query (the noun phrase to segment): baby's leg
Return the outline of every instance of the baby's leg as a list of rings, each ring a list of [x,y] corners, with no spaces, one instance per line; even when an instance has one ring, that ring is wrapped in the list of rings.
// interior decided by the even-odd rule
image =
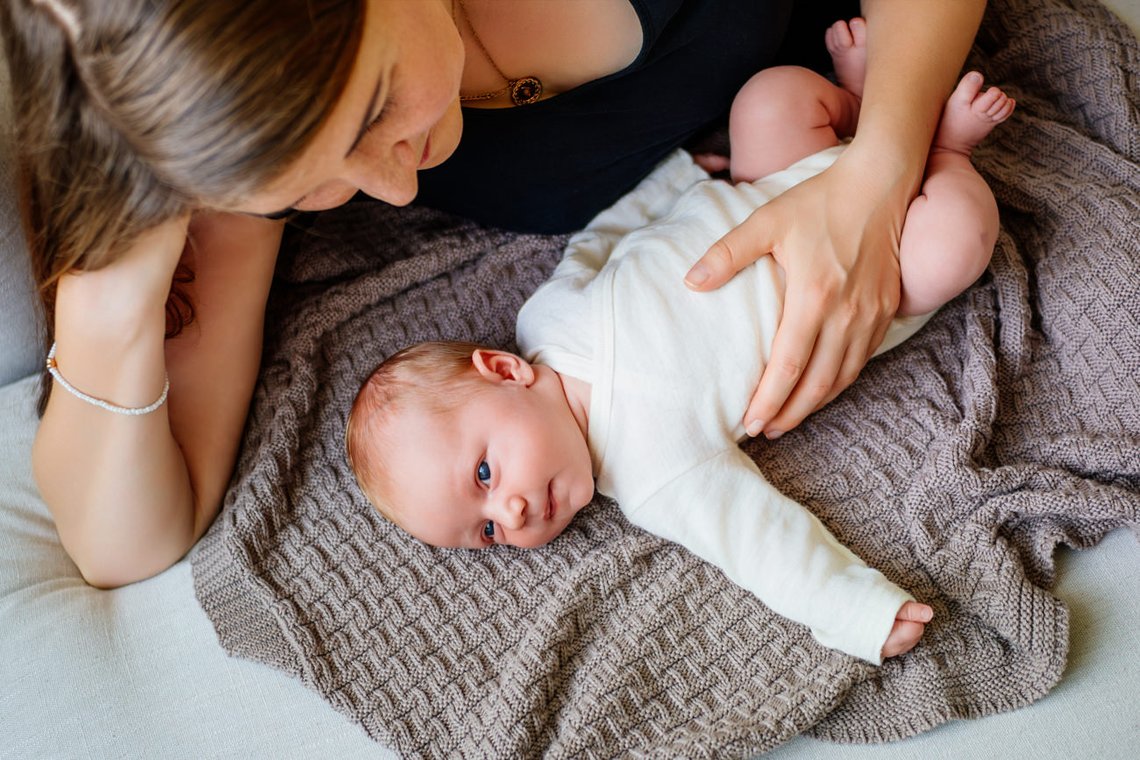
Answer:
[[[788,167],[802,158],[837,144],[854,130],[859,104],[858,98],[809,69],[787,66],[766,69],[753,76],[742,88],[733,102],[729,120],[729,134],[731,150],[730,168],[733,181],[751,181]]]
[[[970,152],[994,127],[1011,115],[1015,102],[996,87],[981,93],[982,76],[972,71],[962,79],[946,104],[930,153],[920,194],[910,205],[900,241],[900,265],[902,280],[902,294],[898,314],[903,315],[923,314],[938,308],[963,291],[979,277],[989,262],[997,237],[999,222],[996,202],[989,187],[970,162]]]
[[[865,25],[862,19],[854,19],[850,23],[838,22],[829,29],[825,37],[841,87],[808,69],[790,66],[776,67],[761,71],[744,85],[733,102],[729,124],[731,153],[730,170],[733,181],[751,181],[788,167],[800,159],[837,144],[854,133],[858,116],[865,66]]]

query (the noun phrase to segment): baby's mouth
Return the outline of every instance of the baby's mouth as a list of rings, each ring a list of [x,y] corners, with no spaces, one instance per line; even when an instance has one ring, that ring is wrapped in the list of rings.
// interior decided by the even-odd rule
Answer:
[[[546,508],[544,515],[544,520],[548,521],[551,520],[557,511],[557,506],[553,492],[553,481],[548,486],[548,498]]]

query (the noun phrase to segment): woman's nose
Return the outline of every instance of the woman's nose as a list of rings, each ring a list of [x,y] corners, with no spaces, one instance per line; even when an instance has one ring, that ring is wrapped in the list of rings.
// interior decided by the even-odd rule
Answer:
[[[351,170],[347,179],[367,195],[397,206],[406,205],[413,200],[418,190],[418,178],[417,173],[420,155],[416,151],[415,144],[407,140],[402,140],[390,145],[387,150],[379,149],[375,143],[367,145],[363,142],[361,149],[351,157]]]

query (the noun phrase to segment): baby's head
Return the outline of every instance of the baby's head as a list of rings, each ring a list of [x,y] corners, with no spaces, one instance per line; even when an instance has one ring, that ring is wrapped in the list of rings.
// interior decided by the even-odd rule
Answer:
[[[417,538],[434,546],[482,548],[499,542],[527,548],[543,545],[562,532],[576,513],[592,499],[594,488],[591,460],[584,430],[572,412],[558,374],[547,366],[530,364],[513,354],[466,343],[432,342],[406,348],[384,361],[365,382],[351,408],[346,434],[349,462],[364,493],[383,515]]]

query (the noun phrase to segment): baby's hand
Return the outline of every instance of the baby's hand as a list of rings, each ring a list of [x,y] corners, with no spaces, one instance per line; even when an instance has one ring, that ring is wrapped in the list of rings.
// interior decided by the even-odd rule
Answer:
[[[882,655],[884,659],[902,654],[912,649],[923,635],[925,624],[933,618],[933,610],[927,605],[912,601],[908,601],[903,604],[898,613],[891,631],[882,649]]]

